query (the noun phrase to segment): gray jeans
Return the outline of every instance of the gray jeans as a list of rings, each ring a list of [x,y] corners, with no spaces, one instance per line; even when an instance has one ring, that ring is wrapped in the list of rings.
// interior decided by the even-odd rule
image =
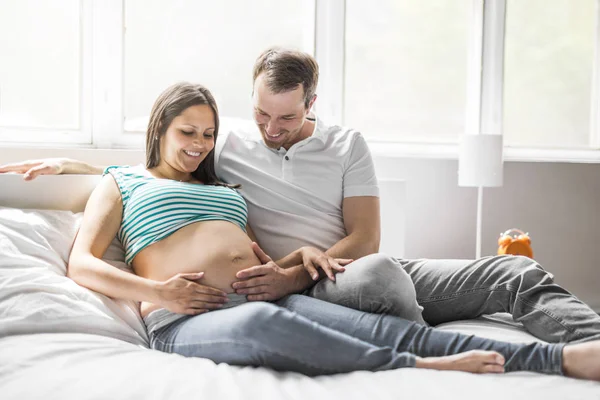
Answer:
[[[379,253],[366,256],[359,259],[348,265],[343,273],[337,273],[335,283],[326,278],[322,279],[304,294],[321,300],[369,313],[394,315],[412,321],[427,325],[422,315],[423,307],[418,304],[415,287],[411,278],[398,261],[384,254]]]
[[[484,314],[503,312],[511,313],[514,320],[521,323],[532,335],[549,342],[573,342],[600,339],[600,316],[578,299],[553,281],[553,276],[532,259],[519,256],[495,256],[474,260],[397,260],[382,254],[377,254],[362,258],[349,265],[346,271],[337,275],[335,283],[324,278],[305,294],[316,298],[366,312],[391,314],[422,323],[422,318],[432,325],[450,321],[475,318]]]
[[[260,302],[250,302],[231,308],[213,311],[195,316],[186,316],[149,334],[152,348],[189,357],[204,357],[214,361],[236,365],[263,366],[278,370],[299,372],[308,375],[332,374],[360,370],[376,371],[415,366],[416,356],[424,357],[450,355],[474,349],[496,350],[505,356],[505,372],[522,370],[558,374],[562,374],[562,351],[564,344],[522,344],[508,343],[445,331],[441,331],[390,315],[366,313],[301,295],[291,295],[274,303]]]

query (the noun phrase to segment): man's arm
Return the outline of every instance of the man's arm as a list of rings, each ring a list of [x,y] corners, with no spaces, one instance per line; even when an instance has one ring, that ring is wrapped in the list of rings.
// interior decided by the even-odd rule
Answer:
[[[102,174],[105,168],[100,166],[93,166],[84,162],[77,160],[65,158],[48,158],[50,159],[28,160],[23,162],[7,164],[0,166],[0,173],[13,173],[24,174],[24,180],[31,180],[40,175],[77,174],[96,175]]]
[[[326,252],[329,256],[336,258],[348,258],[357,259],[370,254],[379,252],[380,238],[380,205],[379,198],[374,196],[359,196],[355,197],[344,198],[342,207],[344,223],[347,232],[347,236],[329,248]]]
[[[380,243],[380,207],[378,195],[377,180],[374,166],[369,149],[362,135],[355,135],[354,141],[346,169],[344,173],[343,186],[344,199],[342,203],[342,213],[343,221],[347,235],[324,252],[330,257],[337,258],[357,259],[370,254],[378,252]],[[310,278],[309,272],[306,272],[306,266],[297,266],[290,271],[295,284],[301,286],[303,290],[311,287],[319,278]],[[319,272],[320,277],[325,276],[322,268]]]
[[[372,196],[360,196],[343,199],[343,215],[347,236],[339,241],[325,252],[329,257],[337,259],[344,257],[355,259],[377,252],[379,248],[380,238],[380,213],[379,198]],[[247,280],[234,283],[233,287],[238,294],[247,294],[250,301],[265,300],[275,300],[287,294],[300,293],[311,287],[321,278],[325,276],[324,270],[320,268],[318,277],[314,278],[304,264],[297,265],[285,268],[269,259],[269,264],[250,268],[246,270],[238,272],[238,279]],[[298,250],[285,257],[291,260],[298,251]],[[264,253],[255,245],[257,254]]]
[[[343,215],[347,236],[336,243],[325,252],[329,257],[336,258],[357,259],[370,254],[377,253],[379,249],[380,241],[380,205],[378,197],[370,196],[360,196],[343,199]],[[319,276],[317,279],[313,278],[303,264],[288,268],[289,275],[296,293],[301,292],[313,286],[319,280],[325,276],[323,269],[319,269]]]

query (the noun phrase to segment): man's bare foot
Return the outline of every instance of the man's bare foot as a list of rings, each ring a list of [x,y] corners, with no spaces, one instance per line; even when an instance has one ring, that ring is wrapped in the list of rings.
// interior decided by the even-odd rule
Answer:
[[[444,357],[431,357],[423,358],[417,357],[416,367],[421,368],[443,370],[452,370],[476,373],[503,373],[505,360],[502,355],[494,351],[471,350],[466,352]]]
[[[587,379],[591,380],[600,381],[600,340],[590,342],[566,345],[563,349],[563,360],[562,364],[563,372],[566,376],[583,379]]]

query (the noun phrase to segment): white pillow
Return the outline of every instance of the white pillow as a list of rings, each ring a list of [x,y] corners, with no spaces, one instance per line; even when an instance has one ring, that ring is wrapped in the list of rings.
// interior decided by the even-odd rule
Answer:
[[[148,339],[144,324],[139,313],[139,304],[133,301],[115,300],[78,285],[66,276],[66,266],[73,241],[83,214],[53,210],[25,210],[0,207],[0,336],[39,333],[59,333],[70,332],[95,334],[116,338],[148,348]],[[132,273],[124,261],[124,250],[115,238],[103,258],[112,265]]]

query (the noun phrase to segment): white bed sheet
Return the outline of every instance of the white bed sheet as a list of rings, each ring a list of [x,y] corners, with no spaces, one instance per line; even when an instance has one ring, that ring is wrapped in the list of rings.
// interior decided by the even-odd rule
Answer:
[[[65,276],[67,258],[81,215],[63,211],[29,211],[0,207],[0,400],[41,399],[363,399],[499,399],[600,399],[600,384],[561,377],[527,373],[514,373],[498,376],[410,369],[372,373],[364,371],[312,378],[293,373],[278,373],[265,368],[237,367],[215,364],[208,360],[161,353],[147,348],[147,337],[135,303],[113,300],[80,287]],[[445,324],[442,328],[513,341],[529,341],[535,339],[510,323],[482,319]],[[105,258],[114,265],[126,270],[121,247],[114,241]]]
[[[115,300],[80,286],[66,276],[66,267],[71,246],[82,215],[67,211],[25,210],[0,207],[0,336],[34,333],[95,333],[146,346],[148,339],[136,304],[131,301]],[[124,262],[123,251],[118,241],[114,240],[103,259],[122,270],[131,271]]]
[[[536,399],[553,400],[575,399],[590,400],[600,398],[600,384],[556,376],[520,372],[501,375],[477,375],[459,372],[446,372],[412,369],[377,372],[362,371],[339,375],[311,378],[294,373],[280,373],[264,368],[240,367],[217,365],[207,359],[189,358],[146,349],[117,339],[97,335],[60,333],[12,336],[0,339],[0,353],[3,359],[0,365],[0,398],[8,400],[27,399],[224,399],[232,400],[267,399],[446,399],[476,400]],[[486,321],[481,329],[493,329],[499,337],[501,328],[493,328]]]

